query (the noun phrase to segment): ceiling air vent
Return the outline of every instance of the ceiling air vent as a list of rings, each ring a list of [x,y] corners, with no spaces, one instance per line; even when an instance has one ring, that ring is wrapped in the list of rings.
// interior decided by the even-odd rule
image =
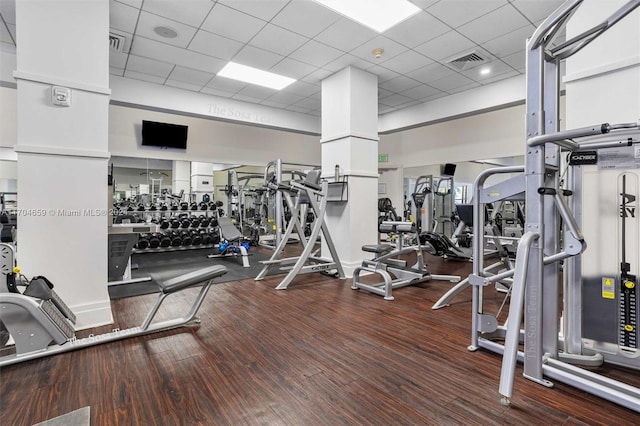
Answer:
[[[458,71],[462,71],[469,68],[479,65],[487,61],[487,59],[475,51],[471,51],[461,56],[448,60],[446,63]]]
[[[109,45],[111,50],[118,52],[122,52],[125,44],[125,37],[114,33],[109,33]]]

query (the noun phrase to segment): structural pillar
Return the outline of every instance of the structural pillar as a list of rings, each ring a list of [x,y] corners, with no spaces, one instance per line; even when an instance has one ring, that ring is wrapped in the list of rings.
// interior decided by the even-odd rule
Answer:
[[[53,282],[58,293],[74,312],[78,320],[76,328],[84,328],[111,323],[112,319],[107,284],[107,248],[108,210],[111,205],[107,192],[108,159],[109,54],[108,50],[109,4],[108,0],[76,1],[16,0],[17,66],[14,76],[17,81],[17,140],[18,236],[17,260],[26,276],[44,275]]]
[[[185,195],[183,200],[186,200],[186,198],[191,191],[191,162],[187,161],[182,161],[174,160],[172,163],[172,194],[178,194],[183,190]]]
[[[213,168],[213,164],[209,163],[195,162],[191,162],[191,193],[197,198],[192,201],[201,202],[204,195],[208,195],[212,201],[214,196]]]
[[[365,244],[375,244],[377,240],[378,136],[378,93],[377,76],[354,67],[347,67],[322,81],[322,135],[321,140],[322,176],[330,181],[334,180],[337,167],[339,174],[339,179],[348,182],[348,200],[344,202],[333,202],[327,204],[326,221],[346,275],[350,277],[364,257],[361,246]],[[323,254],[328,252],[323,242]]]

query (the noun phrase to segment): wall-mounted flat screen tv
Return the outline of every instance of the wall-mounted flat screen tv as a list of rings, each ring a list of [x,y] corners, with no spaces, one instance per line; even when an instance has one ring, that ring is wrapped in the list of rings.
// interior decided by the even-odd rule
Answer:
[[[170,148],[183,149],[187,149],[187,144],[188,126],[142,120],[142,146],[148,146]]]

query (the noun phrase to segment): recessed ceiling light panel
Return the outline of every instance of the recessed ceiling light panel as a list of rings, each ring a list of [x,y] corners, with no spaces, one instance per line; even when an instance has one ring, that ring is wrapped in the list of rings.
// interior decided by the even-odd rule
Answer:
[[[228,62],[217,75],[223,77],[229,78],[278,90],[280,90],[296,81],[295,79],[255,68],[232,62]]]
[[[314,0],[324,6],[380,33],[381,33],[419,12],[421,9],[416,6],[412,3],[406,0]]]

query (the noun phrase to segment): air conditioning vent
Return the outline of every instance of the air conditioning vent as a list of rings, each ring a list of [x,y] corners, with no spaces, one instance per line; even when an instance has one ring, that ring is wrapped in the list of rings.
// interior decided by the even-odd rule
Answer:
[[[124,36],[113,33],[109,33],[109,45],[111,50],[118,52],[123,52],[124,47],[126,39]]]
[[[479,65],[485,62],[487,62],[487,58],[483,57],[477,51],[473,51],[464,54],[464,55],[456,57],[447,61],[446,64],[450,66],[458,71],[462,71],[469,68]]]

